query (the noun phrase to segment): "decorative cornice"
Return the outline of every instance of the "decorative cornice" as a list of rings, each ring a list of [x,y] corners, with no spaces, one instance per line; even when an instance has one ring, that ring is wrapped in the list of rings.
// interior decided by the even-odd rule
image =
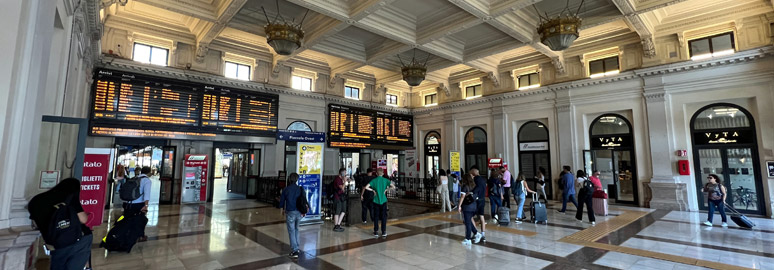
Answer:
[[[748,62],[763,58],[774,54],[774,47],[768,46],[768,47],[739,52],[726,56],[712,58],[700,61],[692,61],[692,60],[671,64],[663,65],[647,68],[640,69],[632,71],[637,76],[641,77],[665,74],[679,72],[689,71],[725,65],[735,64],[744,62]]]
[[[642,95],[645,97],[647,103],[654,102],[661,102],[665,101],[666,97],[666,93],[662,92],[658,92],[654,93],[646,93]]]

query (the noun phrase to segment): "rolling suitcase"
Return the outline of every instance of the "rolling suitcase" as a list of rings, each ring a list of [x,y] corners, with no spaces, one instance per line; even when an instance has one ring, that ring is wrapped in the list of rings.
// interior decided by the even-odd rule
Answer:
[[[147,217],[143,215],[126,216],[122,216],[116,221],[114,225],[103,239],[100,246],[110,251],[120,251],[129,253],[140,237],[142,236],[144,227],[148,221]]]
[[[505,226],[509,225],[510,215],[510,209],[506,207],[499,207],[497,211],[498,219],[498,224],[501,225]]]
[[[531,219],[533,223],[547,223],[547,213],[546,204],[541,203],[537,198],[536,194],[533,194],[533,199],[531,203],[530,204]]]
[[[608,214],[608,199],[598,198],[593,198],[593,208],[595,215],[602,216],[607,216]]]
[[[755,226],[754,222],[731,206],[725,203],[724,203],[726,207],[730,210],[730,217],[733,222],[742,228],[751,229]]]

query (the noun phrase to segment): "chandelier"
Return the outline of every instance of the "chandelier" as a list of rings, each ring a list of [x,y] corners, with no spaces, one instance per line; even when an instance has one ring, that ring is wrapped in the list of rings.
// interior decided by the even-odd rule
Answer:
[[[537,11],[540,21],[537,30],[542,43],[554,51],[560,51],[569,48],[572,44],[579,36],[579,29],[581,25],[581,19],[578,15],[580,9],[583,5],[583,0],[574,15],[569,9],[569,0],[567,0],[567,5],[557,16],[552,18],[546,13],[545,18]]]
[[[415,56],[416,50],[414,50],[414,54],[412,57],[411,62],[408,63],[408,65],[404,64],[399,54],[398,57],[401,64],[401,71],[403,79],[410,86],[419,86],[425,78],[427,71],[427,62],[430,56],[429,53],[424,63],[417,61]]]
[[[277,9],[277,14],[273,20],[270,20],[265,9],[261,7],[267,20],[267,24],[264,28],[266,36],[267,42],[274,50],[278,55],[291,55],[296,49],[300,48],[304,35],[302,28],[302,24],[309,11],[308,9],[299,23],[295,23],[294,20],[288,21],[280,15],[279,6],[279,0],[276,1]]]

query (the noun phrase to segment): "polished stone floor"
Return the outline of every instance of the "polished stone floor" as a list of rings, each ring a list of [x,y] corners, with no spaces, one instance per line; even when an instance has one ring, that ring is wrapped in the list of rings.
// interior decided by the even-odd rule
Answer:
[[[387,238],[373,238],[371,226],[350,226],[343,232],[333,232],[331,222],[301,227],[302,252],[300,259],[293,260],[286,256],[290,251],[284,220],[279,210],[268,205],[248,200],[228,200],[206,205],[154,206],[149,214],[150,222],[147,229],[148,241],[137,244],[130,253],[108,253],[97,246],[107,228],[107,224],[96,228],[92,252],[94,269],[274,269],[506,269],[680,269],[774,269],[774,223],[768,219],[754,219],[758,225],[754,231],[743,230],[731,223],[729,228],[700,226],[707,214],[692,212],[674,212],[649,209],[611,206],[610,216],[597,218],[596,226],[574,220],[574,208],[564,215],[555,211],[556,203],[549,204],[549,221],[547,225],[527,223],[499,226],[490,223],[487,227],[486,241],[467,248],[459,243],[464,237],[464,228],[458,213],[436,213],[390,220]],[[38,269],[46,269],[47,259],[39,259]],[[120,210],[113,210],[108,212],[112,218],[120,215]]]

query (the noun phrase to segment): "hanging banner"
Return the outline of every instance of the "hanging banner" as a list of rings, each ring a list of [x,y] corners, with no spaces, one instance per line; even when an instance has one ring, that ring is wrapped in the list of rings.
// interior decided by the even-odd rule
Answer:
[[[302,224],[317,223],[321,222],[321,214],[320,209],[322,202],[321,190],[322,186],[323,160],[323,143],[307,143],[299,142],[297,146],[298,152],[298,159],[296,171],[300,175],[297,184],[304,189],[309,205],[309,210],[306,216],[301,220]]]
[[[420,169],[419,166],[419,161],[417,157],[417,153],[416,149],[408,149],[410,150],[405,150],[405,157],[404,159],[406,171],[405,176],[411,178],[415,177],[419,177],[419,173]]]
[[[86,148],[84,154],[84,162],[81,183],[80,199],[84,212],[88,215],[88,219],[85,225],[90,228],[101,225],[103,218],[108,174],[110,170],[110,166],[112,158],[113,149],[105,148]]]
[[[450,170],[458,175],[459,175],[460,171],[460,153],[458,152],[450,152]]]

